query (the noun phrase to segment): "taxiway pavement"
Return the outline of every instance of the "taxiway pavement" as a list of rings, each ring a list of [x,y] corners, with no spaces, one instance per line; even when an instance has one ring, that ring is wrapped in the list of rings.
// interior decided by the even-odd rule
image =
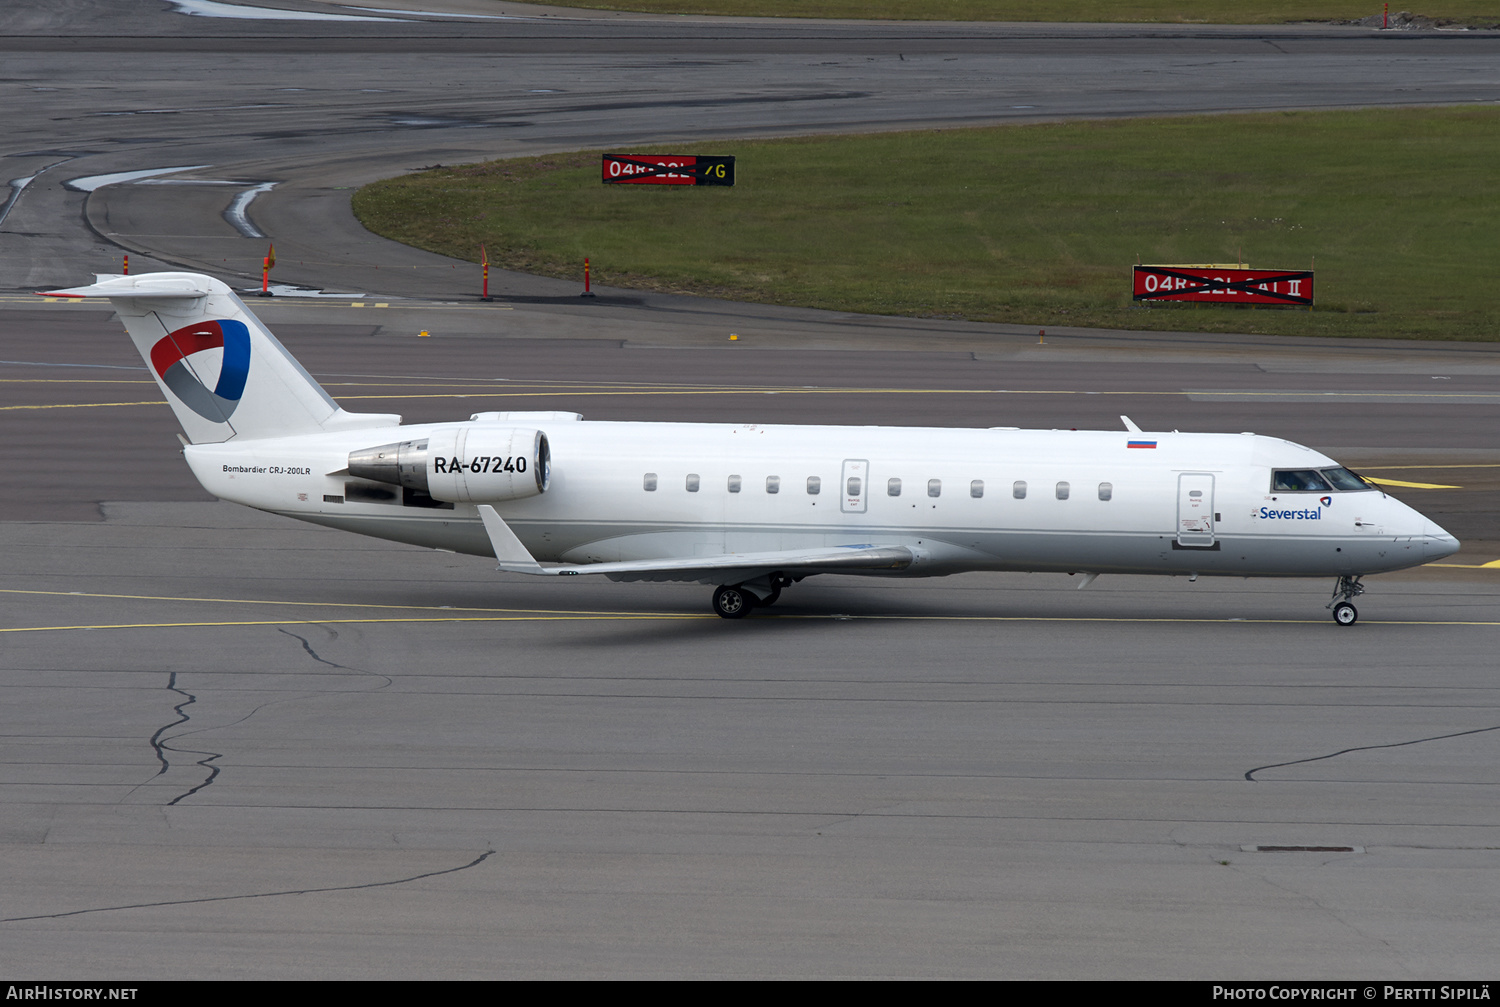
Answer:
[[[1460,489],[1397,491],[1468,539],[1454,566],[1374,579],[1353,630],[1327,618],[1324,582],[1104,578],[1080,592],[1067,576],[965,576],[922,584],[815,577],[745,623],[713,618],[702,586],[552,582],[495,574],[490,562],[377,542],[207,501],[179,459],[171,416],[107,310],[58,302],[23,310],[52,360],[3,365],[10,451],[0,534],[0,719],[5,887],[0,964],[27,976],[432,978],[518,976],[1485,977],[1491,968],[1500,704],[1492,662],[1500,612],[1489,532],[1500,456],[1490,347],[1359,345],[1106,333],[1036,338],[949,324],[932,350],[918,325],[830,323],[816,349],[770,327],[732,345],[687,325],[595,338],[535,339],[511,313],[277,302],[266,310],[274,328],[346,406],[435,418],[510,406],[578,409],[593,417],[1110,426],[1123,411],[1149,426],[1275,431],[1319,443],[1381,475]],[[22,309],[0,304],[8,332]]]

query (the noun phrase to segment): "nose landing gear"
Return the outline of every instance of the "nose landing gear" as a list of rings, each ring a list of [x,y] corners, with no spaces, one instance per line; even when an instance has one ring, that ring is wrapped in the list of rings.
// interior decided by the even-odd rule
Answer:
[[[1342,626],[1352,625],[1357,621],[1358,612],[1350,600],[1363,594],[1365,589],[1361,582],[1361,575],[1339,577],[1333,593],[1333,598],[1326,607],[1332,610],[1333,617],[1336,623]]]

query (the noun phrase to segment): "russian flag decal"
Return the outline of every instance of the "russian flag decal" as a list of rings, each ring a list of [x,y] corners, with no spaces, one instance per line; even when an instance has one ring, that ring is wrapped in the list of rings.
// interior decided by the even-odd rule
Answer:
[[[1127,443],[1127,448],[1132,449],[1155,449],[1157,446],[1157,441],[1153,440],[1129,440]]]

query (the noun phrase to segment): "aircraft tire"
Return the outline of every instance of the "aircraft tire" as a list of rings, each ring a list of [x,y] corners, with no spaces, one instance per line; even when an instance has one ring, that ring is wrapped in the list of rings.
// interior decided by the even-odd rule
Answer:
[[[1358,615],[1356,607],[1348,602],[1341,602],[1333,607],[1333,617],[1336,623],[1342,626],[1352,625],[1357,621]]]
[[[752,610],[756,603],[755,597],[749,592],[738,586],[721,585],[713,594],[713,609],[721,618],[732,619],[743,618]]]

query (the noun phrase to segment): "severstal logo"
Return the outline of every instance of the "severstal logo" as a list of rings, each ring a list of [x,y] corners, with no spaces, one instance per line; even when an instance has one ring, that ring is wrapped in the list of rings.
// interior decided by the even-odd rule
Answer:
[[[198,322],[171,332],[152,347],[150,357],[153,368],[172,393],[197,415],[214,422],[226,422],[235,411],[244,392],[250,361],[250,340],[247,326],[239,321],[226,319]],[[211,358],[196,356],[214,350],[222,350],[217,379],[211,391],[200,377],[200,370],[211,364]]]

